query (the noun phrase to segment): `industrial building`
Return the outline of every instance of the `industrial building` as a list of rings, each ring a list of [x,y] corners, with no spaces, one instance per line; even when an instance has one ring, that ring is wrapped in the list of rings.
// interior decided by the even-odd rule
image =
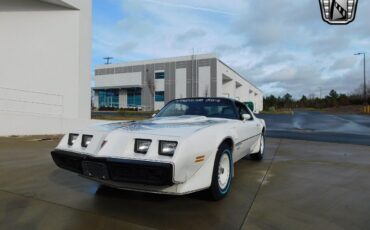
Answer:
[[[72,128],[83,127],[90,124],[91,95],[91,20],[92,4],[91,0],[0,0],[0,7],[0,93],[0,136],[11,135],[56,134],[63,133]]]
[[[158,110],[162,108],[167,102],[173,99],[192,97],[224,97],[233,98],[243,102],[253,102],[254,106],[254,112],[260,112],[263,108],[263,92],[223,62],[214,54],[202,54],[170,58],[103,65],[97,67],[95,71],[95,87],[93,87],[93,104],[95,108],[138,108],[145,111]]]

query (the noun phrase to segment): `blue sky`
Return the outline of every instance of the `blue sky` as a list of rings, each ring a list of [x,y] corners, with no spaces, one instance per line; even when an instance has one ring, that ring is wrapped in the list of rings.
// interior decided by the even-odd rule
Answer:
[[[370,51],[370,20],[367,14],[370,10],[370,1],[360,1],[356,21],[346,26],[332,26],[322,22],[318,0],[271,0],[267,1],[237,0],[224,1],[212,0],[93,0],[93,67],[104,62],[103,57],[108,56],[114,57],[113,63],[185,55],[191,54],[194,47],[196,53],[217,53],[220,58],[262,89],[267,94],[283,95],[288,92],[299,98],[302,94],[318,96],[320,87],[325,94],[332,88],[343,93],[353,92],[362,82],[361,58],[352,54],[359,51]]]

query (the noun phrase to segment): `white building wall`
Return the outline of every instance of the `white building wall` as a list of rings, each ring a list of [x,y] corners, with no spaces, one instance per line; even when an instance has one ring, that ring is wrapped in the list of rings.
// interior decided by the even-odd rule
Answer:
[[[94,91],[93,104],[94,108],[99,108],[99,95],[98,91]]]
[[[122,87],[133,87],[133,83],[137,85],[142,78],[136,77],[138,81],[135,83],[132,81],[129,83],[112,83],[112,77],[116,76],[108,73],[115,72],[114,68],[129,67],[130,70],[133,66],[162,64],[160,66],[165,66],[167,64],[176,63],[176,68],[170,68],[167,72],[171,78],[166,84],[167,84],[169,92],[166,93],[167,99],[180,98],[184,98],[193,93],[194,95],[203,96],[215,95],[211,91],[216,89],[216,96],[221,97],[228,97],[243,101],[241,102],[251,101],[255,102],[257,112],[262,109],[263,100],[262,99],[262,92],[221,61],[217,59],[217,55],[211,54],[205,54],[203,55],[197,55],[197,60],[201,63],[198,69],[198,75],[192,79],[191,73],[187,72],[191,69],[189,65],[194,56],[189,56],[177,57],[161,59],[149,60],[97,66],[97,70],[104,70],[105,75],[97,75],[97,82],[96,87],[109,85],[113,88]],[[155,79],[155,91],[165,91],[165,80]],[[155,110],[160,108],[165,104],[162,102],[154,102]],[[187,88],[191,84],[196,84],[196,93]],[[212,63],[217,60],[216,70],[210,69],[215,66],[212,64],[203,64],[206,63]],[[223,84],[223,74],[230,80],[227,83]],[[99,78],[104,79],[105,84],[100,84]],[[153,73],[165,71],[156,69]],[[249,94],[249,90],[253,90],[253,93]],[[217,85],[214,85],[215,81],[217,81]],[[216,78],[214,78],[214,74],[216,74]],[[132,75],[132,79],[136,78]],[[257,91],[257,95],[253,94]]]
[[[235,72],[227,66],[220,61],[218,61],[217,66],[217,96],[233,98],[243,102],[251,101],[254,102],[255,110],[256,113],[260,112],[263,108],[263,93],[257,88],[249,82],[240,76]],[[230,80],[225,83],[222,82],[225,75]],[[242,86],[237,87],[237,83]],[[252,91],[252,93],[249,92]]]
[[[131,73],[125,73],[106,75],[99,75],[95,76],[95,87],[99,88],[100,87],[104,88],[105,87],[116,87],[127,86],[125,87],[134,86],[138,86],[138,87],[142,85],[142,73],[140,72],[133,72]]]
[[[119,90],[119,108],[127,108],[127,91],[126,89],[123,89]]]
[[[164,91],[165,89],[164,85],[165,85],[164,79],[155,79],[155,91]]]
[[[55,0],[59,5],[52,4],[40,1],[18,0],[0,0],[0,7],[0,89],[0,135],[17,135],[62,133],[75,123],[83,125],[90,122],[90,106],[91,102],[90,91],[91,5],[91,0],[80,1],[74,0]],[[75,7],[75,9],[63,7],[67,5]]]
[[[205,66],[203,67],[199,67],[199,73],[198,80],[199,88],[198,95],[201,97],[209,97],[211,94],[210,90],[211,88],[210,84],[211,78],[211,70],[210,66]]]
[[[163,108],[165,104],[164,102],[159,102],[155,101],[154,104],[155,102],[155,111],[159,110]]]
[[[178,68],[180,69],[176,69],[175,78],[175,97],[176,99],[181,98],[186,98],[186,88],[187,82],[186,75],[187,73],[186,68]]]
[[[223,72],[227,71],[226,70],[223,64],[218,61],[217,62],[217,97],[227,97],[223,95],[223,87],[222,76]]]

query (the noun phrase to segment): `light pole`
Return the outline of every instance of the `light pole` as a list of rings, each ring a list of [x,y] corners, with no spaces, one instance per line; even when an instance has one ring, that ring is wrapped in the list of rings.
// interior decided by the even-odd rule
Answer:
[[[353,55],[363,55],[364,65],[364,81],[363,90],[364,104],[367,105],[367,94],[366,79],[366,56],[365,52],[360,52],[362,53],[357,53]]]
[[[113,57],[104,57],[103,59],[107,60],[106,61],[105,65],[111,64],[110,61],[111,59],[112,61]]]

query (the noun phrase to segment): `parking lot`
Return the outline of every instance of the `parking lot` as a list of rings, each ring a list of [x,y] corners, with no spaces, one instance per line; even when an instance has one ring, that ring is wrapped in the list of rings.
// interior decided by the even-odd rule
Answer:
[[[317,141],[366,145],[370,146],[370,115],[346,114],[329,114],[316,111],[309,111],[299,110],[301,111],[296,111],[292,114],[257,114],[258,117],[265,119],[268,129],[268,136],[273,137],[303,140]]]
[[[0,229],[174,229],[347,229],[366,229],[370,224],[370,207],[368,203],[370,199],[370,146],[340,144],[271,138],[267,139],[267,148],[265,160],[260,163],[245,159],[237,162],[235,176],[229,196],[224,200],[217,202],[209,201],[203,193],[199,193],[180,197],[159,195],[122,191],[100,186],[96,183],[55,167],[49,153],[57,144],[57,139],[47,140],[33,137],[0,138]]]

